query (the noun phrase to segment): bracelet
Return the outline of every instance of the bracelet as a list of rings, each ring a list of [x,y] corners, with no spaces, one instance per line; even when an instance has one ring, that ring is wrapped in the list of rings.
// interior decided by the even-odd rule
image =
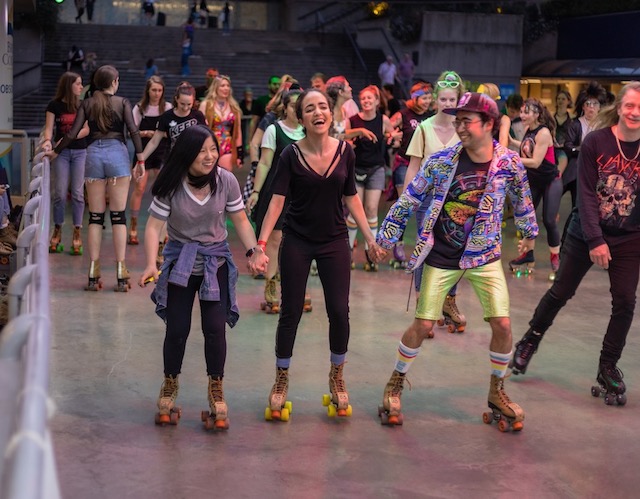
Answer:
[[[251,164],[252,168],[256,168],[258,166],[259,162],[260,161],[252,161]]]
[[[254,189],[251,194],[258,194],[261,192],[259,191]]]
[[[267,243],[268,242],[259,240],[257,243],[257,245],[263,249],[264,251],[266,248]]]
[[[264,249],[260,246],[256,246],[249,249],[246,253],[246,257],[249,258],[255,254],[258,250],[263,253],[264,253]]]

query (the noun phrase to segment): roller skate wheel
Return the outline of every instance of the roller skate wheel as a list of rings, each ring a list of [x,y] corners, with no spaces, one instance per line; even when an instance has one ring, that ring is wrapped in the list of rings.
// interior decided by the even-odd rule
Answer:
[[[323,406],[328,407],[331,403],[331,395],[329,394],[323,394],[323,397],[322,402]]]
[[[522,430],[524,426],[522,421],[517,421],[519,422],[514,422],[512,425],[512,430],[515,431],[522,431]]]
[[[401,416],[391,415],[387,415],[386,417],[388,426],[389,425],[400,425],[402,424],[401,420]]]
[[[509,429],[509,422],[504,419],[500,419],[498,422],[498,427],[499,431],[503,432],[507,432]]]
[[[593,397],[599,397],[600,395],[600,388],[595,386],[592,386],[591,389],[591,393]]]
[[[456,328],[455,324],[452,323],[448,323],[447,325],[447,329],[448,333],[452,334],[456,332]]]
[[[155,420],[155,424],[158,425],[163,425],[171,423],[171,418],[169,414],[164,414],[156,413]]]
[[[286,408],[291,415],[292,412],[292,402],[290,401],[286,401],[284,406],[285,410]]]
[[[228,419],[223,419],[225,420],[215,420],[213,424],[215,430],[225,430],[229,428],[229,424]]]
[[[606,393],[604,397],[604,403],[607,405],[613,405],[615,401],[615,397],[614,397],[610,395],[612,394]]]
[[[281,409],[280,416],[279,420],[285,422],[289,421],[290,417],[290,411],[285,407]]]
[[[313,308],[312,305],[306,305],[303,307],[303,311],[306,313],[308,313],[312,312]]]
[[[345,412],[346,412],[345,415],[347,417],[351,417],[353,413],[353,409],[351,405],[348,405],[348,406]]]
[[[272,411],[270,407],[266,407],[264,415],[266,421],[270,421],[274,418],[273,417]]]
[[[172,411],[172,413],[170,415],[170,423],[173,425],[177,425],[180,418],[180,414],[178,412]]]
[[[616,396],[616,400],[619,405],[625,405],[627,401],[627,399],[626,394],[619,394]]]
[[[327,407],[327,413],[330,418],[336,417],[337,413],[337,410],[335,406],[336,405],[330,404]]]
[[[445,323],[444,319],[438,319],[437,321],[437,325],[441,327],[445,325]]]
[[[493,414],[488,412],[484,412],[482,416],[482,419],[485,424],[491,424],[493,421]]]

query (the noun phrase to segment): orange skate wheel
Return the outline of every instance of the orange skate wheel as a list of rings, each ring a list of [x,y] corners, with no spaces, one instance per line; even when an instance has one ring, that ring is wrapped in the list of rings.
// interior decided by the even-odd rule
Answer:
[[[498,423],[498,429],[502,432],[507,432],[509,428],[509,422],[504,419],[500,419]]]
[[[437,325],[441,327],[445,325],[445,321],[442,319],[438,319],[437,321]]]
[[[387,424],[390,425],[396,425],[400,424],[399,421],[399,416],[391,415],[392,416],[387,416]]]
[[[155,419],[155,423],[159,425],[169,424],[171,422],[170,415],[157,413]]]
[[[493,416],[492,413],[486,412],[482,414],[482,419],[485,424],[491,424],[493,420]]]
[[[214,424],[214,428],[218,430],[228,429],[229,425],[228,420],[226,419],[224,420],[215,420]]]
[[[515,431],[521,431],[523,428],[523,422],[519,421],[520,422],[514,422],[512,425],[512,430]]]

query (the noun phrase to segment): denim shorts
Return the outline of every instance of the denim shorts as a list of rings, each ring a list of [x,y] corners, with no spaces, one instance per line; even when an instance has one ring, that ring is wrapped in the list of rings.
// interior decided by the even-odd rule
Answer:
[[[88,146],[85,167],[85,179],[106,179],[120,177],[129,177],[131,174],[131,163],[126,145],[118,139],[103,139],[95,141]]]
[[[385,186],[385,169],[382,165],[382,167],[373,168],[366,173],[360,174],[356,171],[356,184],[359,185],[364,186],[366,190],[384,190]]]

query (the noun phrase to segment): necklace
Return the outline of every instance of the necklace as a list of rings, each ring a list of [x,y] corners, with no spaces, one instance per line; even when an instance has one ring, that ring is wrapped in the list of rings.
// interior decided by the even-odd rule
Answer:
[[[622,157],[628,162],[636,160],[640,154],[640,144],[639,142],[638,149],[635,155],[632,159],[627,158],[623,151],[621,147],[620,140],[618,136],[618,128],[616,125],[616,131],[615,129],[614,135],[616,139],[617,146]]]
[[[216,104],[219,110],[222,111],[227,107],[227,102],[225,101],[219,102],[221,101],[216,101]]]

